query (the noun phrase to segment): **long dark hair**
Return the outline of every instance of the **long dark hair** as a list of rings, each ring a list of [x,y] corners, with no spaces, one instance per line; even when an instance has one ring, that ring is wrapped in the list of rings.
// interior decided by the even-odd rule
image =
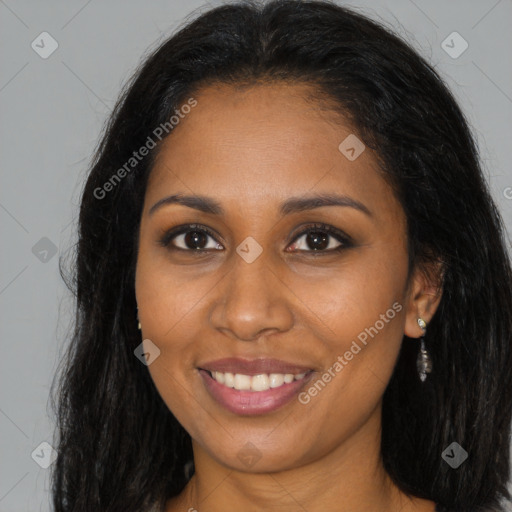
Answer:
[[[505,230],[480,169],[476,144],[460,109],[437,73],[400,38],[363,16],[329,2],[280,0],[261,5],[249,2],[228,4],[203,13],[162,44],[149,56],[125,88],[111,116],[93,160],[81,200],[78,237],[71,276],[60,272],[76,295],[76,316],[67,356],[63,361],[54,401],[58,401],[58,455],[52,474],[53,500],[56,511],[139,511],[163,506],[166,500],[180,493],[187,482],[186,464],[192,459],[191,439],[160,398],[147,369],[132,353],[142,340],[137,327],[134,281],[139,225],[146,185],[159,145],[134,165],[126,166],[133,154],[188,99],[202,87],[216,82],[240,85],[276,81],[313,84],[318,101],[328,100],[356,129],[359,137],[378,153],[381,169],[400,201],[407,217],[410,270],[433,260],[443,263],[443,298],[425,336],[436,370],[421,384],[415,372],[416,343],[404,341],[396,367],[383,399],[382,454],[385,469],[399,488],[406,493],[434,501],[447,509],[471,512],[499,508],[501,500],[511,498],[507,491],[512,400],[512,274],[506,249]],[[468,452],[468,460],[455,470],[440,455],[454,441]]]

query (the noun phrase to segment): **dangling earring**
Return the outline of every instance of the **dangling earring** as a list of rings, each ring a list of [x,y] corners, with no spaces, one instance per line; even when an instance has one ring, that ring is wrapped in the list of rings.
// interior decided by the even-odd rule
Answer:
[[[138,330],[141,330],[141,324],[139,320],[138,311],[138,306],[137,309],[137,314],[138,326]]]
[[[432,361],[429,353],[425,347],[424,337],[426,332],[426,323],[422,318],[418,318],[418,326],[422,329],[423,333],[421,337],[420,351],[419,352],[416,363],[418,374],[421,381],[423,382],[427,379],[427,374],[432,372]]]

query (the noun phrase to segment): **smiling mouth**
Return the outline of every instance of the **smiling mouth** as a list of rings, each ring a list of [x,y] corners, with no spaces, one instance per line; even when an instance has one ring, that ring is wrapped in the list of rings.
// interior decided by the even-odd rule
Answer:
[[[295,381],[303,380],[306,376],[313,372],[313,369],[303,373],[292,374],[294,373],[276,373],[252,375],[248,375],[237,373],[202,370],[208,373],[211,378],[225,387],[234,389],[240,391],[247,391],[258,392],[267,391],[270,389],[278,388],[286,384],[289,384]]]

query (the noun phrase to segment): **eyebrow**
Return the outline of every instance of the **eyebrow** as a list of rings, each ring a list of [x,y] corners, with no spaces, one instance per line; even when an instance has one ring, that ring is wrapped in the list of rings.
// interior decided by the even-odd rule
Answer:
[[[279,211],[283,216],[291,213],[304,211],[327,206],[331,206],[350,207],[358,210],[372,217],[371,211],[362,203],[346,195],[330,194],[320,194],[318,195],[303,197],[292,197],[280,204]],[[175,194],[163,198],[156,202],[149,210],[149,215],[151,215],[157,210],[166,205],[174,204],[178,204],[201,211],[205,213],[216,215],[224,215],[225,212],[220,203],[210,197],[198,195],[189,195]]]

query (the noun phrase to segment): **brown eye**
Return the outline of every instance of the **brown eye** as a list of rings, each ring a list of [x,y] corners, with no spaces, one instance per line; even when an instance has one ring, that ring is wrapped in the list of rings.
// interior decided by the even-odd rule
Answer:
[[[216,235],[206,228],[195,225],[186,225],[173,229],[166,233],[161,241],[162,245],[166,248],[193,252],[194,251],[221,250],[224,248],[215,239]]]
[[[321,224],[322,225],[315,225],[301,232],[294,240],[296,240],[292,245],[292,249],[301,252],[325,252],[329,253],[333,251],[339,251],[352,245],[349,237],[333,227]]]
[[[207,239],[209,235],[201,231],[188,231],[188,232],[179,236],[183,236],[183,242],[186,248],[197,249],[204,249],[207,244]]]

